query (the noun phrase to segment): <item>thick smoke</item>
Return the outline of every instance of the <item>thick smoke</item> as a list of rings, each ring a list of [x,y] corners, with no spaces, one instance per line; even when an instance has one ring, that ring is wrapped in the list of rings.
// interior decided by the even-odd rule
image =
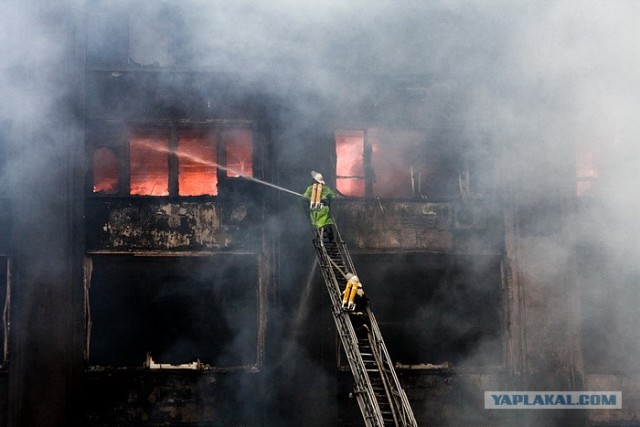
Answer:
[[[156,61],[175,67],[186,65],[241,74],[250,81],[258,81],[279,90],[295,87],[336,105],[355,105],[377,91],[380,76],[392,76],[419,83],[425,92],[424,121],[418,124],[445,141],[461,141],[478,157],[472,158],[485,181],[499,176],[498,191],[515,192],[518,203],[532,207],[559,181],[568,187],[558,190],[568,198],[577,191],[572,185],[576,172],[576,152],[595,152],[600,176],[594,190],[600,201],[600,211],[579,212],[561,227],[564,238],[529,243],[527,274],[537,278],[544,292],[558,297],[548,310],[562,314],[562,304],[570,303],[579,316],[584,333],[585,354],[591,354],[599,343],[588,338],[607,336],[607,331],[589,328],[609,321],[614,327],[607,352],[598,352],[595,362],[612,359],[623,372],[640,342],[640,336],[622,325],[636,323],[634,307],[640,302],[633,286],[636,280],[637,229],[635,192],[638,126],[633,114],[637,111],[639,54],[632,44],[639,36],[635,17],[639,11],[635,2],[536,2],[526,5],[503,2],[324,2],[304,6],[287,2],[210,4],[194,2],[191,8],[168,3],[151,13],[139,13],[151,21],[132,27],[132,35],[141,30],[140,40],[161,40],[154,55],[145,42],[131,50],[134,61],[146,64]],[[571,292],[565,270],[579,244],[599,242],[599,257],[606,272],[596,279],[577,273],[583,287],[568,300],[561,297]],[[540,377],[554,375],[556,361],[542,361],[534,365]],[[484,342],[468,362],[473,364],[488,358],[481,349],[495,346]],[[546,214],[534,230],[541,230],[561,218]],[[302,98],[297,108],[301,116],[314,107],[303,104],[317,98]],[[528,328],[551,331],[553,326],[528,324]],[[526,296],[535,304],[537,290]],[[297,157],[283,159],[283,164],[299,161]],[[496,155],[504,162],[494,164]],[[157,34],[145,33],[151,27]],[[599,291],[608,286],[612,292]]]
[[[122,28],[132,37],[127,47],[130,65],[202,70],[235,74],[248,81],[279,92],[307,93],[296,107],[296,124],[304,123],[305,112],[311,111],[318,99],[336,105],[354,105],[377,90],[380,79],[390,75],[419,83],[425,92],[423,128],[434,130],[446,141],[461,141],[477,155],[478,170],[501,170],[482,177],[489,181],[493,175],[507,178],[498,189],[516,191],[519,200],[537,199],[554,178],[539,171],[558,171],[568,178],[575,176],[574,149],[596,152],[599,175],[593,190],[599,206],[579,214],[564,225],[572,238],[539,245],[532,255],[533,272],[548,282],[557,282],[572,253],[584,243],[597,244],[597,253],[587,252],[605,266],[582,280],[581,318],[586,328],[609,323],[613,338],[597,327],[594,336],[609,340],[607,351],[593,349],[601,342],[587,338],[583,344],[596,368],[611,359],[622,372],[640,346],[640,334],[624,325],[637,324],[636,308],[640,302],[637,286],[638,222],[636,216],[640,203],[637,192],[640,125],[638,111],[640,51],[636,47],[640,34],[637,18],[640,6],[636,1],[585,1],[533,2],[526,5],[495,1],[418,1],[292,2],[288,0],[219,2],[201,1],[87,2],[87,48],[115,48],[118,36],[106,24],[128,13],[129,21]],[[34,182],[34,177],[58,161],[70,131],[55,126],[62,114],[66,124],[73,112],[58,109],[74,90],[64,83],[69,74],[69,49],[84,49],[70,41],[80,31],[64,13],[75,18],[82,15],[80,2],[64,2],[65,7],[49,6],[43,2],[25,1],[6,3],[0,16],[0,126],[9,130],[11,142],[4,150],[8,158],[0,183],[0,190],[10,193],[13,184]],[[481,167],[493,154],[500,154],[505,162]],[[299,136],[304,131],[293,128],[283,130],[284,135]],[[282,165],[299,161],[282,153]],[[42,235],[57,225],[44,221]],[[35,200],[23,202],[32,210],[40,207]]]

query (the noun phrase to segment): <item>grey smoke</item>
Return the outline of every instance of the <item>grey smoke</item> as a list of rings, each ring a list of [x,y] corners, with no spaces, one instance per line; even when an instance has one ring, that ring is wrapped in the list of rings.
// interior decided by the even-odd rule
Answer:
[[[133,18],[124,28],[133,36],[127,51],[132,61],[140,65],[239,73],[245,79],[275,88],[301,88],[337,105],[350,105],[376,91],[379,80],[393,74],[424,85],[423,126],[445,141],[462,140],[482,154],[497,148],[514,152],[503,166],[525,198],[538,196],[538,169],[561,170],[569,177],[576,172],[573,164],[565,164],[569,151],[582,144],[595,148],[601,155],[601,175],[595,193],[604,200],[600,209],[571,220],[581,238],[599,244],[608,269],[600,279],[585,283],[588,296],[581,310],[587,321],[597,302],[596,320],[609,313],[615,329],[637,319],[635,311],[640,299],[635,287],[638,277],[637,265],[640,197],[637,192],[640,125],[638,118],[640,51],[636,47],[640,30],[637,24],[640,6],[636,1],[572,1],[515,3],[504,1],[362,1],[296,2],[282,0],[266,2],[243,1],[235,2],[97,2],[88,16],[100,24],[110,14],[129,9]],[[61,147],[47,139],[56,128],[60,104],[69,93],[60,76],[67,72],[62,58],[72,31],[82,31],[60,17],[63,13],[82,14],[82,1],[51,5],[39,1],[6,2],[0,15],[0,121],[15,132],[29,129],[4,150],[12,161],[0,180],[0,189],[9,192],[12,183],[27,181],[49,167]],[[553,275],[561,270],[574,242],[568,241],[536,251],[540,274]],[[624,329],[614,330],[623,334],[634,352],[640,345],[638,333]],[[118,35],[106,32],[88,41],[105,47]],[[630,358],[611,347],[611,357],[624,363]],[[296,129],[287,129],[284,133],[296,136]],[[489,155],[478,156],[482,163]]]

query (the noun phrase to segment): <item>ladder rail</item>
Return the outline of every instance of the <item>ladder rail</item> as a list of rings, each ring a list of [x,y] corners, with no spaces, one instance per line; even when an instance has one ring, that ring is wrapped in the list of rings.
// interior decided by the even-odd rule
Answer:
[[[367,426],[384,426],[385,424],[379,401],[376,397],[370,377],[366,369],[349,312],[345,312],[342,308],[342,301],[339,280],[347,273],[357,274],[349,253],[336,225],[333,224],[333,241],[328,245],[333,255],[340,258],[333,259],[325,246],[323,229],[315,229],[314,244],[330,298],[334,314],[334,319],[345,354],[356,383],[355,395]],[[384,403],[389,406],[395,426],[402,426],[417,427],[417,423],[407,397],[400,383],[376,320],[370,307],[366,307],[367,323],[371,326],[367,336],[384,389],[387,399]]]
[[[417,426],[417,422],[412,411],[408,398],[404,390],[401,386],[399,379],[392,364],[391,358],[384,342],[382,339],[382,335],[377,322],[373,313],[370,311],[372,329],[374,337],[379,337],[375,343],[376,350],[381,356],[381,358],[388,367],[388,369],[384,372],[387,373],[392,377],[390,383],[394,385],[393,394],[394,398],[399,398],[399,401],[396,400],[396,406],[400,409],[401,421],[401,426]]]
[[[340,291],[333,268],[327,260],[328,256],[320,240],[314,240],[318,254],[321,259],[321,268],[334,310],[334,321],[338,330],[340,339],[356,384],[355,395],[367,426],[385,426],[372,386],[357,345],[357,337],[347,313],[341,310],[342,301],[339,297]]]
[[[415,418],[408,399],[404,390],[401,385],[394,368],[390,355],[382,337],[382,334],[376,319],[372,311],[368,306],[366,310],[368,315],[372,333],[375,338],[375,342],[382,359],[389,368],[388,371],[391,376],[391,382],[394,387],[394,398],[396,393],[400,400],[393,408],[401,408],[401,426],[417,426],[417,422]],[[338,227],[334,224],[334,232],[336,236],[336,241],[339,247],[341,256],[350,267],[354,275],[356,271],[345,243],[341,237]]]
[[[370,344],[373,356],[380,371],[380,376],[385,393],[387,397],[387,400],[390,404],[391,414],[392,414],[395,426],[399,426],[398,421],[397,406],[397,402],[393,402],[394,399],[392,386],[389,383],[389,379],[385,372],[381,372],[385,365],[382,359],[384,357],[379,350],[377,340],[375,337],[375,332],[369,331],[367,338]],[[368,307],[367,309],[368,314],[372,315]],[[370,325],[371,323],[371,317],[370,319]]]

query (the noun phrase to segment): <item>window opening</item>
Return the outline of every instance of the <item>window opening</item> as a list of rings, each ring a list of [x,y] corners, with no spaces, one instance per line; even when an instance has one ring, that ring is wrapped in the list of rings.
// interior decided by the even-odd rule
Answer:
[[[90,315],[87,351],[89,363],[94,366],[126,367],[159,364],[192,366],[195,361],[199,366],[223,369],[256,369],[259,365],[261,326],[259,310],[259,264],[257,255],[219,255],[208,257],[131,257],[112,256],[94,256],[89,269],[90,283],[84,287],[91,295],[88,311]]]
[[[169,140],[168,136],[157,133],[145,131],[132,131],[129,140],[130,156],[130,195],[165,196],[169,194],[168,180],[169,170],[168,158],[169,148]]]
[[[217,195],[217,159],[215,133],[205,131],[183,130],[179,132],[177,153],[178,159],[178,180],[179,196]]]
[[[253,154],[253,130],[246,128],[226,128],[221,130],[212,128],[180,129],[146,129],[133,129],[128,133],[127,149],[121,151],[114,148],[94,145],[91,161],[92,165],[89,180],[92,194],[114,195],[123,193],[137,196],[214,196],[218,194],[218,183],[221,178],[254,177]],[[119,153],[125,156],[119,159]]]
[[[252,132],[248,129],[232,129],[223,131],[222,136],[225,147],[226,176],[231,177],[237,177],[242,176],[249,177],[253,176],[253,150]]]
[[[421,173],[418,162],[419,158],[417,150],[419,144],[423,143],[424,139],[416,132],[379,129],[371,129],[368,133],[369,142],[372,149],[371,162],[375,177],[373,184],[374,196],[385,197],[396,197],[401,198],[414,196],[416,188],[416,175],[418,186],[421,181]]]
[[[422,131],[373,128],[361,130],[339,130],[335,132],[336,154],[336,187],[339,192],[347,196],[364,197],[407,198],[420,196],[425,194],[433,177],[433,172],[427,160],[425,147],[426,135]]]
[[[101,147],[94,151],[93,158],[93,185],[92,190],[94,193],[109,194],[114,194],[118,193],[119,187],[119,170],[118,157],[111,148]]]
[[[336,188],[342,194],[348,196],[361,197],[365,195],[365,181],[363,160],[364,148],[364,131],[359,130],[355,131],[335,131],[336,151]]]
[[[485,256],[459,256],[451,257],[420,254],[385,254],[381,255],[361,255],[354,258],[354,263],[360,267],[360,277],[367,293],[375,305],[376,316],[392,358],[400,366],[413,368],[428,367],[448,367],[457,366],[475,356],[480,356],[482,366],[502,366],[504,359],[502,349],[502,292],[500,280],[500,258]]]

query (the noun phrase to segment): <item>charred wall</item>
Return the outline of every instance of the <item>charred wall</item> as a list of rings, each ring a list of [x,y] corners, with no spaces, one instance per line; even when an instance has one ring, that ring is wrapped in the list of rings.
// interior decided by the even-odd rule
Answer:
[[[90,252],[111,251],[201,251],[214,250],[257,251],[261,250],[262,242],[258,237],[264,232],[255,206],[260,206],[259,196],[249,191],[242,196],[246,200],[227,201],[223,203],[206,200],[199,202],[182,202],[168,199],[163,203],[156,200],[93,200],[87,205],[88,221],[87,248]]]
[[[255,181],[265,179],[265,153],[270,142],[268,118],[258,113],[264,100],[258,92],[251,92],[250,103],[241,89],[210,75],[135,70],[131,72],[88,72],[88,78],[85,201],[85,320],[83,393],[81,419],[87,425],[116,425],[132,423],[202,425],[263,424],[265,399],[262,394],[250,392],[264,387],[267,317],[273,292],[273,238],[268,235],[265,218],[269,211],[269,192],[262,189]],[[162,160],[149,166],[144,157],[134,165],[132,134],[142,128],[147,138],[166,138],[168,149],[160,149]],[[238,175],[234,155],[242,155],[249,164],[249,179]],[[230,151],[237,146],[233,134],[238,129],[250,151]],[[106,169],[101,166],[103,148],[109,150],[114,166]],[[214,187],[201,180],[201,175],[214,180]],[[161,194],[154,189],[158,182],[165,186]],[[147,159],[157,154],[152,150],[147,150]],[[188,196],[182,192],[190,184]]]
[[[301,190],[307,185],[309,170],[320,168],[335,187],[335,128],[367,128],[363,139],[396,135],[418,144],[426,136],[430,152],[438,151],[438,136],[423,132],[374,131],[377,116],[356,115],[355,124],[337,121],[319,104],[313,112],[287,111],[282,122],[272,108],[283,109],[277,96],[267,97],[254,89],[231,85],[214,75],[181,73],[164,70],[88,72],[84,192],[84,364],[83,383],[82,418],[86,424],[149,423],[228,424],[228,412],[245,411],[249,423],[261,424],[275,412],[290,416],[285,408],[315,395],[319,420],[359,424],[353,400],[344,399],[346,380],[321,290],[308,291],[299,283],[316,282],[304,207],[297,198],[216,168],[217,185],[211,194],[181,195],[180,132],[195,129],[214,135],[217,144],[228,129],[247,129],[252,135],[253,178]],[[568,346],[551,356],[543,348],[556,347],[566,335],[531,335],[526,345],[519,337],[540,320],[530,292],[546,285],[521,273],[528,249],[509,254],[502,199],[465,188],[468,170],[463,148],[442,137],[439,170],[432,181],[418,181],[428,193],[407,192],[407,186],[383,188],[383,166],[372,163],[378,178],[361,196],[340,195],[333,204],[334,215],[352,252],[419,420],[442,425],[454,419],[476,419],[491,425],[491,415],[462,403],[471,395],[479,396],[489,384],[498,386],[520,381],[508,374],[519,371],[525,380],[541,371],[535,360],[557,361],[554,376],[568,367]],[[133,194],[134,171],[132,136],[141,128],[168,140],[165,195],[150,187],[148,194]],[[110,149],[117,161],[115,185],[97,192],[96,150]],[[516,213],[521,231],[515,238],[530,248],[545,229],[527,225],[526,206]],[[219,143],[214,158],[224,166],[228,149]],[[276,384],[274,396],[244,395]],[[311,388],[288,382],[286,378],[314,378]],[[110,406],[101,401],[103,383],[108,385]],[[395,114],[383,114],[380,124],[389,127]],[[399,199],[389,192],[377,197],[375,191],[395,191],[408,195]],[[527,295],[523,307],[513,296],[521,291]],[[522,282],[508,280],[514,269]],[[556,380],[546,377],[538,381],[554,385]],[[277,396],[291,396],[286,406]],[[191,410],[176,411],[183,404]]]
[[[574,202],[571,152],[559,152],[552,164],[533,160],[537,151],[554,152],[553,140],[531,145],[528,150],[511,151],[516,142],[493,139],[480,125],[471,138],[456,111],[464,107],[460,98],[442,106],[426,76],[345,74],[330,94],[318,93],[287,74],[250,76],[240,70],[218,72],[189,70],[189,53],[181,49],[180,32],[165,28],[175,66],[136,63],[129,54],[137,46],[129,35],[132,8],[118,1],[115,13],[103,14],[110,2],[97,2],[75,17],[71,12],[62,29],[63,62],[47,65],[56,85],[35,88],[38,93],[49,93],[59,86],[67,88],[37,128],[32,118],[11,130],[0,148],[16,162],[0,162],[10,184],[0,198],[0,283],[10,321],[4,324],[8,355],[0,370],[0,424],[17,425],[361,425],[348,376],[340,354],[325,293],[315,264],[305,206],[298,196],[308,184],[310,170],[320,170],[339,195],[331,205],[342,234],[348,244],[420,425],[584,424],[584,413],[516,414],[485,411],[479,403],[484,390],[623,388],[635,397],[637,378],[621,365],[635,364],[627,352],[612,360],[584,338],[620,345],[625,335],[610,336],[606,323],[615,307],[615,299],[594,318],[581,317],[578,299],[591,305],[602,297],[595,285],[617,266],[599,258],[598,244],[587,240],[577,260],[582,272],[576,275],[574,254],[562,244],[572,239],[570,219]],[[358,148],[358,169],[347,173],[340,168],[339,133],[345,146]],[[184,176],[201,174],[216,182],[201,193],[185,192]],[[637,418],[633,408],[617,418],[603,413],[592,416],[592,423],[634,422]],[[186,165],[180,157],[194,147],[211,157]],[[231,153],[251,162],[251,174],[239,175]],[[335,95],[342,86],[364,95],[349,100]],[[576,286],[580,282],[589,285],[583,294]],[[163,154],[143,150],[147,143]],[[58,12],[48,22],[60,22]],[[624,283],[636,283],[633,273]]]
[[[85,303],[74,306],[74,315],[81,318],[79,345],[70,346],[82,362],[73,390],[82,390],[76,413],[85,425],[149,424],[230,425],[239,422],[229,414],[240,413],[247,425],[263,425],[269,418],[302,421],[310,415],[297,409],[314,401],[310,414],[323,422],[359,425],[353,399],[348,399],[349,373],[344,372],[319,278],[313,271],[313,256],[304,207],[296,196],[265,188],[255,181],[220,173],[216,193],[181,197],[179,184],[168,184],[166,194],[131,195],[130,129],[153,128],[172,137],[184,129],[249,129],[254,136],[253,177],[302,192],[311,169],[322,169],[332,185],[336,186],[334,129],[345,127],[320,107],[304,126],[277,119],[272,109],[282,109],[279,98],[241,88],[235,93],[211,75],[187,75],[165,71],[88,71],[87,114],[82,195],[66,196],[83,204],[83,230],[66,230],[83,241],[83,255],[73,259],[84,279],[76,288]],[[531,209],[510,206],[516,219],[510,222],[501,198],[465,194],[450,183],[464,173],[464,160],[445,162],[449,178],[434,181],[429,201],[422,193],[402,198],[340,195],[333,205],[335,217],[352,253],[419,421],[443,426],[457,421],[493,424],[495,416],[467,403],[487,389],[515,387],[536,376],[535,384],[571,388],[571,346],[561,345],[572,331],[538,329],[551,302],[556,321],[568,325],[563,309],[571,294],[554,291],[551,284],[565,279],[554,275],[543,280],[528,274],[527,263],[540,263],[538,250],[558,236],[558,230],[530,224]],[[118,160],[117,185],[110,195],[94,190],[95,149],[110,148]],[[178,163],[168,162],[167,179],[179,182]],[[284,115],[294,123],[301,111]],[[446,147],[446,158],[455,157],[456,150]],[[72,334],[57,330],[54,338]],[[23,234],[28,227],[24,224],[16,230]],[[271,396],[254,391],[272,390]],[[204,94],[193,88],[208,87]]]
[[[352,254],[356,267],[401,379],[419,421],[436,425],[447,425],[452,419],[489,425],[493,422],[486,412],[463,405],[464,400],[506,380],[510,367],[505,355],[510,332],[508,316],[508,287],[503,281],[503,223],[497,212],[501,211],[496,201],[478,199],[471,203],[451,202],[433,203],[417,200],[394,201],[390,200],[337,200],[332,207],[342,235]],[[343,370],[348,370],[343,358],[340,362]]]

